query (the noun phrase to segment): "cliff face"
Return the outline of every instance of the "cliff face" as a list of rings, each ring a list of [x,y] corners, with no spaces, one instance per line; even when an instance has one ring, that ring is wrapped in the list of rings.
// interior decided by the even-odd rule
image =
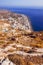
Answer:
[[[28,17],[22,14],[18,14],[9,12],[10,11],[6,11],[2,10],[4,11],[0,11],[0,20],[4,20],[2,21],[6,20],[10,23],[12,28],[17,28],[27,30],[29,30],[30,33],[32,30],[31,24],[30,23],[30,19],[28,19]]]

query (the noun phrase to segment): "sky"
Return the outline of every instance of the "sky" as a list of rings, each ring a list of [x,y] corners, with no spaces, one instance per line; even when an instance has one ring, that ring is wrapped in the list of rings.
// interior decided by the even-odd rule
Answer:
[[[15,6],[13,7],[18,6],[23,7],[21,6],[26,7],[43,7],[43,0],[0,0],[0,6]]]

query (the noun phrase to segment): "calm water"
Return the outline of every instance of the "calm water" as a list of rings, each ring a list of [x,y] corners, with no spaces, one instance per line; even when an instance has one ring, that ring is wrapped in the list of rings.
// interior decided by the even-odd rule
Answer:
[[[8,7],[10,8],[6,7],[2,8],[0,6],[0,9],[6,9],[11,11],[14,12],[27,15],[29,17],[30,17],[31,22],[32,26],[35,31],[39,31],[43,30],[43,9],[39,9],[29,8],[16,8]]]

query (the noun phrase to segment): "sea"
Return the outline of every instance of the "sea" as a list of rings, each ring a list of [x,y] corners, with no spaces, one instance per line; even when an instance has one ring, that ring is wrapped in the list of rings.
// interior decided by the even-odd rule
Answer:
[[[0,7],[0,10],[5,9],[3,10],[8,10],[16,13],[23,14],[24,14],[30,18],[31,24],[34,31],[43,31],[43,9],[41,8],[34,8],[24,7],[26,8],[22,7]]]

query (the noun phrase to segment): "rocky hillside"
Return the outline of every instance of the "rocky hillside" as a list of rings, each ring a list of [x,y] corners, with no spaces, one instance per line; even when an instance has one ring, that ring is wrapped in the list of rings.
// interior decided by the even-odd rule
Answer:
[[[30,22],[26,16],[24,15],[13,13],[6,11],[0,11],[0,65],[39,65],[37,64],[42,65],[43,63],[43,31],[39,32],[35,32],[33,31],[31,26],[30,23]]]

